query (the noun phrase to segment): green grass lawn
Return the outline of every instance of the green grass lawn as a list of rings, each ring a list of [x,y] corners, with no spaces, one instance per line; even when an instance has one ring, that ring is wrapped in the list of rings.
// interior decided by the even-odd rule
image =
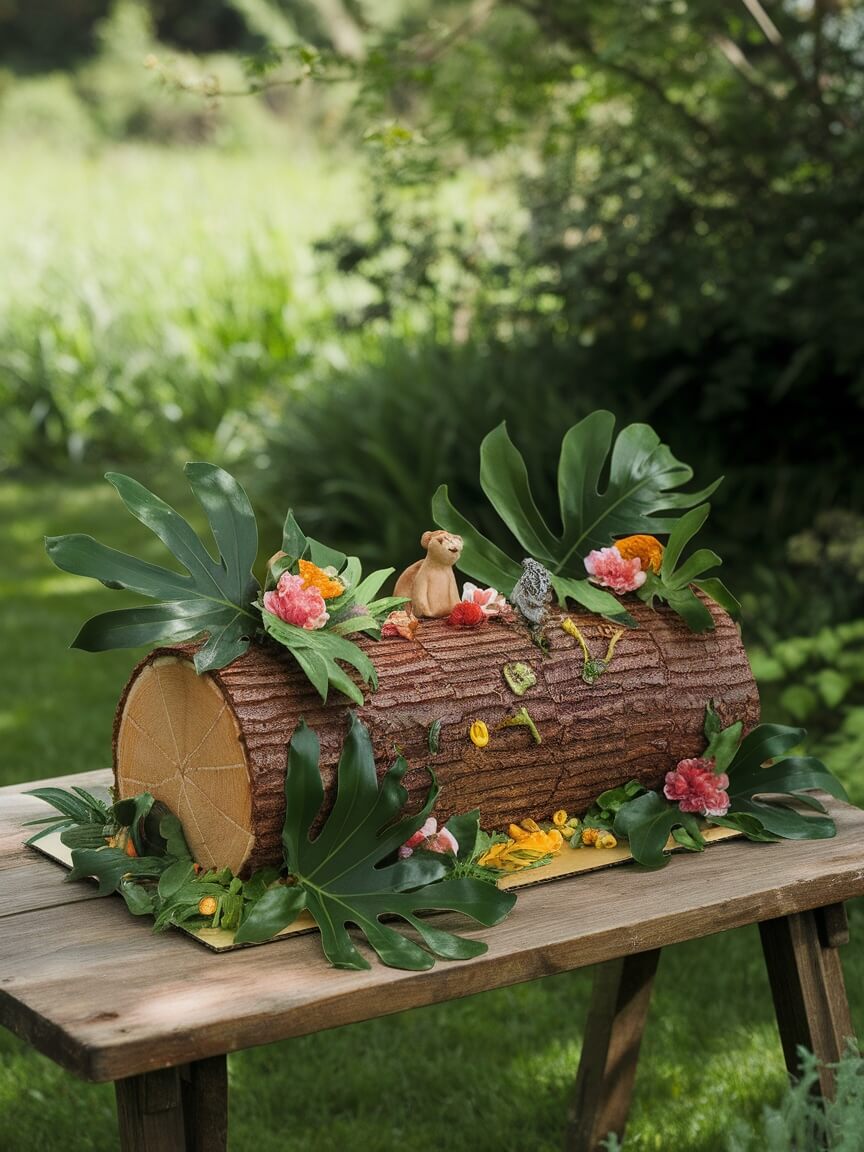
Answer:
[[[344,1152],[345,1148],[374,1152],[425,1152],[531,1148],[539,1152],[560,1148],[567,1102],[577,1067],[590,985],[590,971],[562,975],[230,1057],[232,1152]],[[43,535],[83,530],[121,547],[139,547],[148,535],[127,516],[107,484],[41,482],[0,485],[0,731],[3,751],[0,784],[107,766],[114,703],[137,655],[127,652],[91,656],[67,648],[81,621],[112,600],[102,588],[53,570],[41,549]],[[671,948],[662,960],[640,1068],[627,1148],[711,1152],[725,1148],[725,1134],[737,1119],[755,1123],[765,1103],[776,1101],[784,1087],[784,1071],[755,928]],[[7,1152],[81,1152],[116,1148],[112,1088],[80,1083],[3,1031],[0,1038],[0,1145]],[[852,909],[853,941],[844,954],[854,1021],[864,1024],[864,914],[859,904]],[[864,771],[847,783],[860,801],[864,795]],[[162,488],[157,475],[141,477]],[[159,560],[158,544],[147,555]]]

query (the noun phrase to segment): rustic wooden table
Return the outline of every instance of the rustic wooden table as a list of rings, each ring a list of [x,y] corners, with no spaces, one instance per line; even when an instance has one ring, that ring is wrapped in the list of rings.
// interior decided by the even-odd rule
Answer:
[[[758,921],[787,1065],[794,1072],[797,1044],[805,1044],[824,1060],[835,1061],[852,1029],[837,946],[848,940],[843,901],[864,894],[864,812],[831,802],[839,831],[835,840],[766,846],[735,840],[712,847],[701,857],[676,856],[662,873],[640,872],[627,865],[523,891],[510,918],[497,928],[478,932],[490,944],[488,953],[474,961],[438,965],[427,973],[406,973],[375,964],[366,974],[328,969],[313,935],[216,956],[178,932],[154,936],[149,922],[131,917],[118,897],[99,899],[87,883],[64,884],[60,867],[23,847],[23,822],[47,811],[42,803],[22,793],[30,784],[0,790],[0,1022],[80,1078],[116,1082],[121,1145],[125,1152],[218,1152],[227,1146],[226,1053],[594,964],[599,965],[568,1127],[567,1148],[574,1152],[596,1148],[609,1131],[623,1132],[660,948]],[[110,774],[98,772],[39,784],[106,784]],[[830,1074],[825,1072],[821,1089],[831,1092]]]

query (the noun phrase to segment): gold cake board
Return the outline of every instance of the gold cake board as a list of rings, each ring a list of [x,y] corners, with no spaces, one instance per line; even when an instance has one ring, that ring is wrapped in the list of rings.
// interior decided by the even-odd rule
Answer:
[[[572,849],[565,845],[559,854],[549,864],[520,871],[499,879],[498,887],[502,889],[518,889],[615,866],[632,860],[632,855],[628,847],[621,845],[611,849],[599,849],[591,847]],[[234,931],[218,928],[193,928],[180,925],[175,926],[212,951],[221,952],[257,946],[253,944],[234,944]],[[72,867],[71,850],[61,842],[59,831],[46,836],[31,846],[51,860],[68,868]],[[294,923],[269,940],[262,942],[267,944],[282,938],[318,930],[310,914],[304,911]],[[737,830],[717,827],[703,828],[703,835],[709,844],[741,836]],[[682,847],[670,837],[667,843],[667,851],[684,851]]]

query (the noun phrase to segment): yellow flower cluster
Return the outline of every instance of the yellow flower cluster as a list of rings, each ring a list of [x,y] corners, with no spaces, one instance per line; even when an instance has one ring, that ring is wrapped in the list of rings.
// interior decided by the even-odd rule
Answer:
[[[581,838],[583,845],[598,848],[613,848],[617,846],[617,839],[611,832],[607,832],[596,828],[585,828],[582,832]]]
[[[299,574],[303,578],[305,587],[313,587],[317,589],[325,600],[337,597],[344,592],[345,588],[341,581],[311,562],[300,559],[299,564]]]
[[[562,836],[565,840],[570,841],[579,828],[580,822],[578,817],[569,817],[565,809],[559,809],[554,812],[552,816],[552,820],[554,827],[561,831]]]
[[[638,557],[641,562],[643,571],[659,572],[661,566],[664,548],[660,541],[650,535],[637,534],[626,537],[614,542],[614,546],[626,561]]]
[[[565,841],[557,827],[544,832],[534,820],[526,819],[520,825],[511,824],[508,830],[509,837],[506,841],[492,845],[489,849],[478,861],[480,866],[503,871],[514,872],[534,864],[545,856],[557,854]]]

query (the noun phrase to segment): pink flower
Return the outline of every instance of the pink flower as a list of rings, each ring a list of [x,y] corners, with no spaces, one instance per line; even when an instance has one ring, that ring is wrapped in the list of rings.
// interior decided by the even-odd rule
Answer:
[[[591,551],[584,561],[591,582],[620,594],[634,591],[646,581],[646,574],[642,569],[640,557],[625,559],[615,546]]]
[[[713,759],[693,758],[679,761],[676,769],[667,773],[664,788],[666,798],[677,802],[682,812],[696,813],[706,816],[722,816],[726,814],[731,803],[727,791],[729,779],[725,773],[715,773]]]
[[[463,587],[461,601],[475,604],[481,608],[486,616],[507,616],[510,611],[510,607],[505,598],[493,588],[482,589],[470,582],[466,582]]]
[[[329,618],[324,599],[319,590],[313,586],[306,585],[303,577],[286,572],[280,576],[275,590],[265,592],[263,600],[265,609],[287,623],[311,630],[323,628]]]
[[[446,827],[438,829],[437,820],[433,817],[429,817],[420,830],[414,833],[398,851],[398,857],[404,859],[411,856],[415,848],[420,848],[427,851],[442,853],[451,853],[455,856],[458,852],[458,844],[455,838]]]

